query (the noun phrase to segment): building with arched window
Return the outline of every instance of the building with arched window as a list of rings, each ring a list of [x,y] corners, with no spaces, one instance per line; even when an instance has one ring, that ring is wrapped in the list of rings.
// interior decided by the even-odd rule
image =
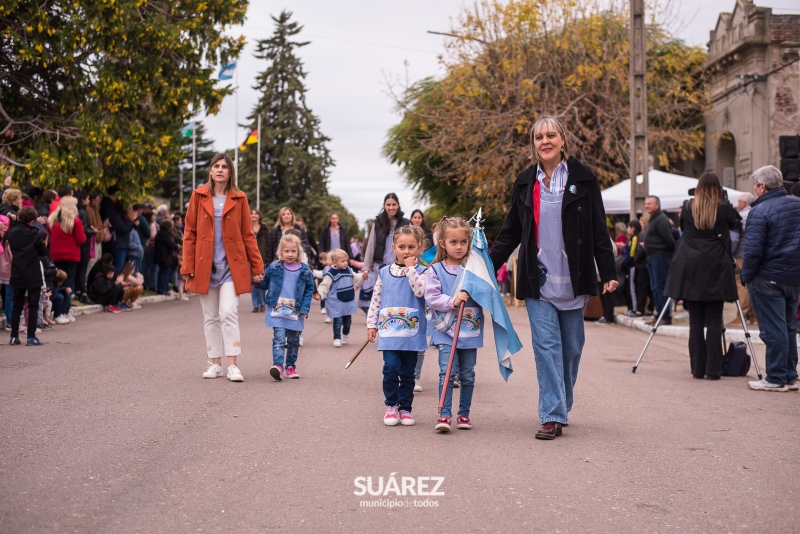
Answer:
[[[725,186],[747,191],[751,189],[750,176],[755,169],[765,165],[780,166],[779,136],[800,135],[800,15],[774,15],[771,8],[757,6],[750,0],[737,0],[732,12],[720,14],[716,27],[710,32],[709,53],[705,64],[713,106],[706,118],[705,169],[717,173]]]

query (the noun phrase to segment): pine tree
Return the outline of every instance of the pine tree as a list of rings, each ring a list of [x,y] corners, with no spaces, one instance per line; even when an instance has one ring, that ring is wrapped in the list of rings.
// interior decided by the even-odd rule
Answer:
[[[303,215],[307,227],[316,237],[328,217],[329,211],[340,208],[341,200],[329,194],[327,187],[330,170],[334,163],[326,144],[331,140],[321,132],[319,120],[306,104],[305,70],[295,51],[309,43],[294,40],[303,28],[291,20],[292,12],[284,11],[277,17],[272,17],[277,27],[270,38],[257,41],[255,57],[266,62],[268,66],[258,77],[254,87],[262,96],[248,117],[250,131],[257,129],[259,113],[261,117],[261,210],[268,223],[274,220],[281,206],[288,205],[297,213]],[[240,152],[239,187],[246,192],[254,208],[255,200],[257,145],[245,145],[245,150]],[[340,213],[340,215],[355,221],[350,214]]]

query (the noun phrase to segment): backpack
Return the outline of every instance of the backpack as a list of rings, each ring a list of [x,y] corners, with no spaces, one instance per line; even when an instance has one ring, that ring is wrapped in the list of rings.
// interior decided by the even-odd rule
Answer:
[[[745,342],[732,342],[723,358],[722,365],[722,376],[746,376],[750,369],[750,358],[747,352],[747,348]]]

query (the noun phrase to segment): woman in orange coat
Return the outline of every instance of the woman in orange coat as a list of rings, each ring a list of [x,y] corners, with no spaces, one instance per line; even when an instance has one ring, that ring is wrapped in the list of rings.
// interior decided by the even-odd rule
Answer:
[[[238,318],[238,295],[251,292],[251,282],[258,283],[264,278],[264,267],[252,227],[248,202],[245,194],[236,187],[232,161],[227,154],[219,153],[211,159],[209,181],[195,190],[191,197],[185,219],[182,274],[186,277],[186,289],[199,294],[203,310],[207,355],[211,360],[203,378],[222,377],[222,355],[227,356],[227,376],[229,380],[241,382],[243,377],[236,364],[236,357],[241,354]]]

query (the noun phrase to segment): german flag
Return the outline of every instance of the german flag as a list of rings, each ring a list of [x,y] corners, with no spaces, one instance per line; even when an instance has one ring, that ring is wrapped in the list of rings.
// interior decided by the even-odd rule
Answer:
[[[240,145],[239,150],[243,152],[246,148],[246,145],[254,144],[258,142],[258,130],[254,128],[247,137],[244,142]]]

